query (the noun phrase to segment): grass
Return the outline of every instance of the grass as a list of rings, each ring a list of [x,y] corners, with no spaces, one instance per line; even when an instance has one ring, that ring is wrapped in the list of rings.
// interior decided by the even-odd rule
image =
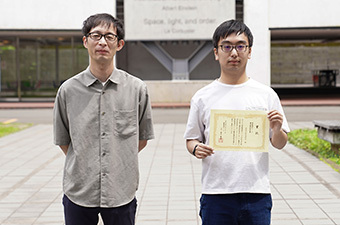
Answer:
[[[0,137],[1,137],[17,132],[27,128],[33,125],[31,124],[15,123],[6,124],[2,123],[0,123]]]
[[[307,150],[308,151],[322,160],[331,165],[334,169],[339,170],[340,166],[340,157],[335,152],[331,150],[331,146],[330,143],[319,138],[318,139],[317,133],[317,129],[298,129],[291,131],[288,135],[288,141],[292,144],[301,149]]]

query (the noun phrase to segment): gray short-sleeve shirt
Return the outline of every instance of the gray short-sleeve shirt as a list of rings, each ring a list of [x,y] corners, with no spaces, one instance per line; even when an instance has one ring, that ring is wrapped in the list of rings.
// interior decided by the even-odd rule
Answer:
[[[63,184],[64,193],[75,203],[87,207],[115,207],[127,204],[134,198],[138,185],[139,178],[138,161],[138,140],[148,140],[154,138],[150,101],[146,85],[143,81],[121,70],[115,69],[104,86],[97,78],[93,76],[88,68],[84,71],[65,81],[59,89],[56,97],[54,109],[54,144],[59,145],[69,145],[65,162]]]

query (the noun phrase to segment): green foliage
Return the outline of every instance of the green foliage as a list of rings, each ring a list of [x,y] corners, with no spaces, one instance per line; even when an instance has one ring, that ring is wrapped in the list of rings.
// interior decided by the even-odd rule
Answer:
[[[309,150],[316,153],[321,159],[327,159],[332,161],[339,165],[340,165],[340,157],[335,152],[331,150],[331,146],[330,143],[319,138],[318,139],[317,133],[317,129],[299,129],[291,131],[288,135],[288,141],[292,144],[299,148],[306,150]]]
[[[33,124],[28,124],[14,123],[8,124],[0,123],[0,137],[2,137],[6,135],[17,132],[26,128],[30,127]]]

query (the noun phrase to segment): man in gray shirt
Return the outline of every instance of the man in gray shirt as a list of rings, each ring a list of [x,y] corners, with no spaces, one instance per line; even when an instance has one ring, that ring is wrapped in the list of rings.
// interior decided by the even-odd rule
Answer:
[[[154,138],[150,101],[145,83],[124,71],[114,68],[114,55],[124,47],[124,30],[121,22],[108,14],[96,14],[85,20],[83,26],[83,45],[87,48],[90,60],[90,65],[86,70],[65,81],[59,89],[56,97],[54,111],[54,143],[60,146],[66,156],[63,183],[64,196],[63,200],[66,225],[97,225],[99,213],[105,225],[130,225],[135,224],[136,201],[135,196],[139,181],[138,160],[138,154],[146,145],[148,140]]]

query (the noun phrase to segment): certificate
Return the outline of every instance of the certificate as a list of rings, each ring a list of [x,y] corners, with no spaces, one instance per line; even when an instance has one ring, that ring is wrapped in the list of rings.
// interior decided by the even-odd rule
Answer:
[[[210,140],[209,145],[217,151],[243,151],[264,152],[268,152],[269,136],[269,121],[267,117],[267,113],[264,111],[236,110],[211,110],[210,121]]]

